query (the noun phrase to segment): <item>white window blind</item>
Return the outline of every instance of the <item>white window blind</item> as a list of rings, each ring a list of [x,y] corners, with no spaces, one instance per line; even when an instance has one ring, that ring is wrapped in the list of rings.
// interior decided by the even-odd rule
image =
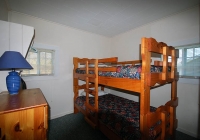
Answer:
[[[179,51],[179,57],[177,61],[177,66],[180,77],[191,78],[199,78],[200,76],[200,44],[191,44],[193,45],[188,45],[176,47]]]
[[[30,64],[33,68],[32,70],[23,70],[22,75],[23,76],[32,76],[37,75],[35,76],[46,75],[54,75],[54,61],[55,51],[53,50],[37,48],[30,48],[26,59]]]

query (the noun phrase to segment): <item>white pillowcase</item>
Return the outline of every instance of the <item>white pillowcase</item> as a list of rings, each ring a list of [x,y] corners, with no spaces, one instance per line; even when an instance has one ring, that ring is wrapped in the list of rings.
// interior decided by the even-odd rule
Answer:
[[[103,96],[101,95],[109,94],[107,92],[100,90],[98,92],[98,96]],[[84,91],[80,93],[80,96],[86,96],[86,92]],[[95,97],[93,95],[89,94],[89,97]]]

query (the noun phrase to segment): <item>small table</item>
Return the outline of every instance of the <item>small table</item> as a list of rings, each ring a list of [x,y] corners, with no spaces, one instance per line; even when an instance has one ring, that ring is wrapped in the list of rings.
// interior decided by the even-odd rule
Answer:
[[[17,94],[11,95],[7,92],[4,92],[0,93],[0,140],[8,139],[11,140],[27,140],[32,140],[36,139],[39,140],[43,140],[47,139],[47,135],[46,137],[48,126],[48,105],[46,100],[42,92],[39,88],[35,88],[37,89],[30,89],[22,90]]]

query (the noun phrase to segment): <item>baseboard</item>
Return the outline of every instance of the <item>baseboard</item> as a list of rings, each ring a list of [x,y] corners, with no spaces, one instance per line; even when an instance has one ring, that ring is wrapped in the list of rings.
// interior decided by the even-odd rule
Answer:
[[[69,111],[58,114],[50,116],[50,120],[58,118],[68,114],[71,114],[75,111],[71,110],[73,111]]]
[[[196,138],[200,138],[200,135],[186,130],[181,128],[177,128],[177,131],[179,131],[186,134]]]

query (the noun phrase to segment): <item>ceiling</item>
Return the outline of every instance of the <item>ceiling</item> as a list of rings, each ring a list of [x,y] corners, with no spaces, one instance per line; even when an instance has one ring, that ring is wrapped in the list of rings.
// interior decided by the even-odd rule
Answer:
[[[127,31],[141,26],[160,19],[180,12],[188,9],[200,3],[200,0],[5,0],[9,9],[15,11],[23,13],[54,22],[75,28],[109,37],[111,37]]]

